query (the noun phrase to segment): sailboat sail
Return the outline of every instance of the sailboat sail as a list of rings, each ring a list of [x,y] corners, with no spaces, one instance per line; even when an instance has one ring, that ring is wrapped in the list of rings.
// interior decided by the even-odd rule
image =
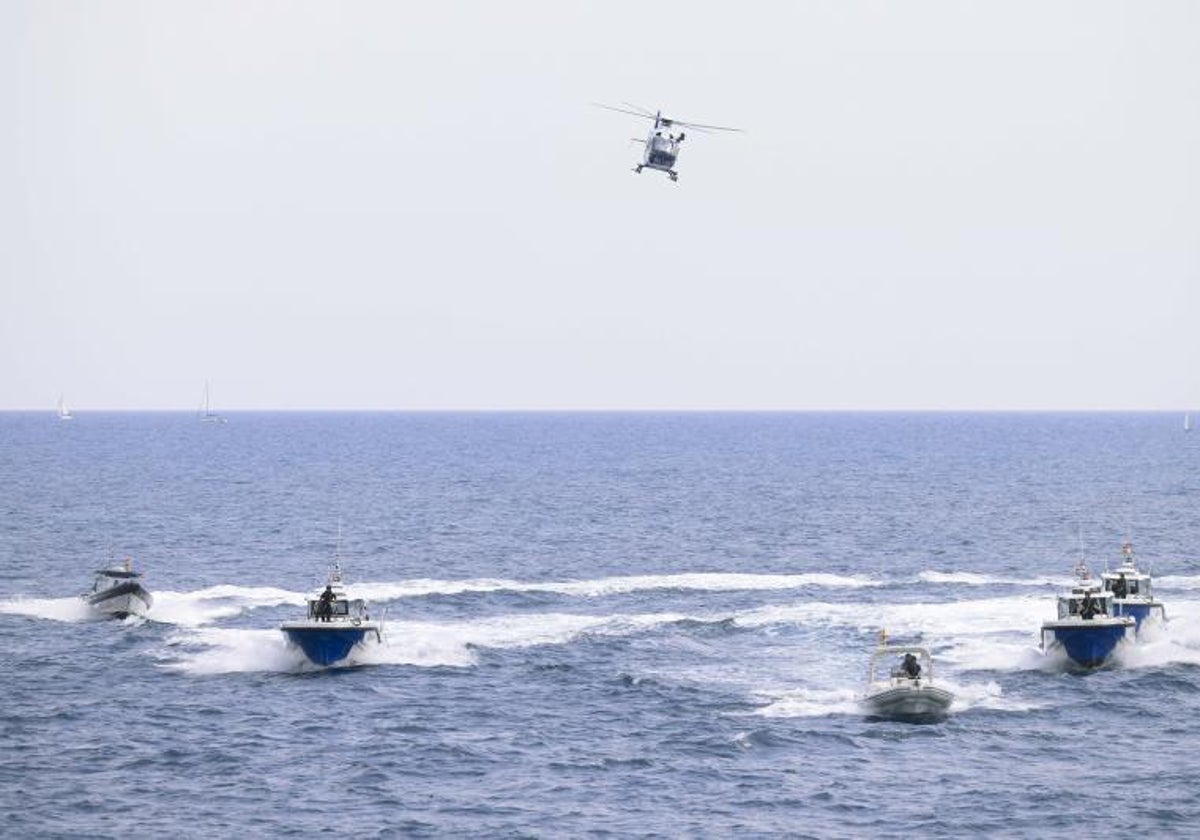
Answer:
[[[210,399],[209,386],[208,382],[205,383],[204,404],[201,416],[201,422],[208,423],[225,423],[226,419],[220,415],[211,410]]]
[[[58,400],[57,415],[59,420],[72,420],[72,415],[65,403],[64,397],[60,395],[59,402]]]

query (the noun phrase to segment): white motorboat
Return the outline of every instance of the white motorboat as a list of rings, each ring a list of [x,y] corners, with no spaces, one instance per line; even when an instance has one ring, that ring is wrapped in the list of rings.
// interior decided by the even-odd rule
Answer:
[[[103,615],[123,619],[131,615],[145,617],[153,603],[153,595],[141,584],[142,573],[132,569],[132,560],[127,557],[123,565],[97,571],[92,590],[81,596],[93,610]]]
[[[365,600],[349,598],[344,583],[340,564],[336,559],[329,573],[326,588],[315,592],[307,599],[307,614],[304,619],[282,623],[281,629],[290,642],[298,646],[312,663],[324,666],[333,665],[345,660],[355,648],[373,641],[378,644],[382,642],[382,621],[371,619]]]
[[[861,702],[863,707],[871,717],[921,722],[937,720],[947,715],[954,696],[951,691],[934,684],[932,656],[925,647],[881,644],[871,657],[866,690]]]

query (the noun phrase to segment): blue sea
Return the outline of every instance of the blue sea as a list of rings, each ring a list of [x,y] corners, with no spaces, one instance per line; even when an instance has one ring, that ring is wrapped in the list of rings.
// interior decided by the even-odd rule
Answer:
[[[361,837],[796,836],[1194,836],[1200,832],[1200,443],[1175,414],[903,413],[231,413],[226,424],[202,424],[190,413],[79,413],[68,423],[44,413],[0,413],[0,636],[5,664],[0,767],[0,809],[7,837],[310,837],[328,831]],[[1118,563],[1122,541],[1131,539],[1170,618],[1121,651],[1112,666],[1082,675],[1038,651],[1039,630],[1081,556],[1097,572]],[[336,553],[349,585],[387,622],[384,639],[336,669],[310,666],[278,631],[322,582]],[[857,703],[879,631],[932,649],[936,678],[958,696],[948,719],[926,725],[868,719]],[[147,619],[95,621],[79,598],[97,568],[132,557],[156,599]]]

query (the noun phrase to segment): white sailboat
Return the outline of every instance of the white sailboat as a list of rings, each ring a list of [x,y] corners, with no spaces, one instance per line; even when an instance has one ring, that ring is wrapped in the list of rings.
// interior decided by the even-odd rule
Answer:
[[[200,416],[201,422],[206,423],[222,424],[227,422],[225,418],[211,410],[210,399],[209,384],[206,380],[205,387],[203,411]]]
[[[64,397],[60,395],[57,408],[57,416],[60,421],[69,421],[74,417],[66,406]]]
[[[1191,418],[1190,413],[1185,413],[1184,424],[1184,431],[1189,433],[1192,429],[1192,422]]]

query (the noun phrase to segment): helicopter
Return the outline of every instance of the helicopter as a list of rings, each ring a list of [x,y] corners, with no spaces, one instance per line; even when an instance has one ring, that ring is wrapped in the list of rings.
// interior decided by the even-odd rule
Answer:
[[[642,162],[636,165],[633,171],[640,174],[644,167],[666,172],[672,181],[678,181],[678,174],[673,167],[679,154],[680,147],[686,136],[684,128],[692,129],[704,133],[717,131],[740,132],[742,129],[689,122],[664,116],[661,111],[653,112],[630,103],[623,103],[627,108],[620,108],[593,102],[596,107],[632,115],[653,121],[653,126],[644,141],[633,137],[634,142],[641,142],[644,146]]]

